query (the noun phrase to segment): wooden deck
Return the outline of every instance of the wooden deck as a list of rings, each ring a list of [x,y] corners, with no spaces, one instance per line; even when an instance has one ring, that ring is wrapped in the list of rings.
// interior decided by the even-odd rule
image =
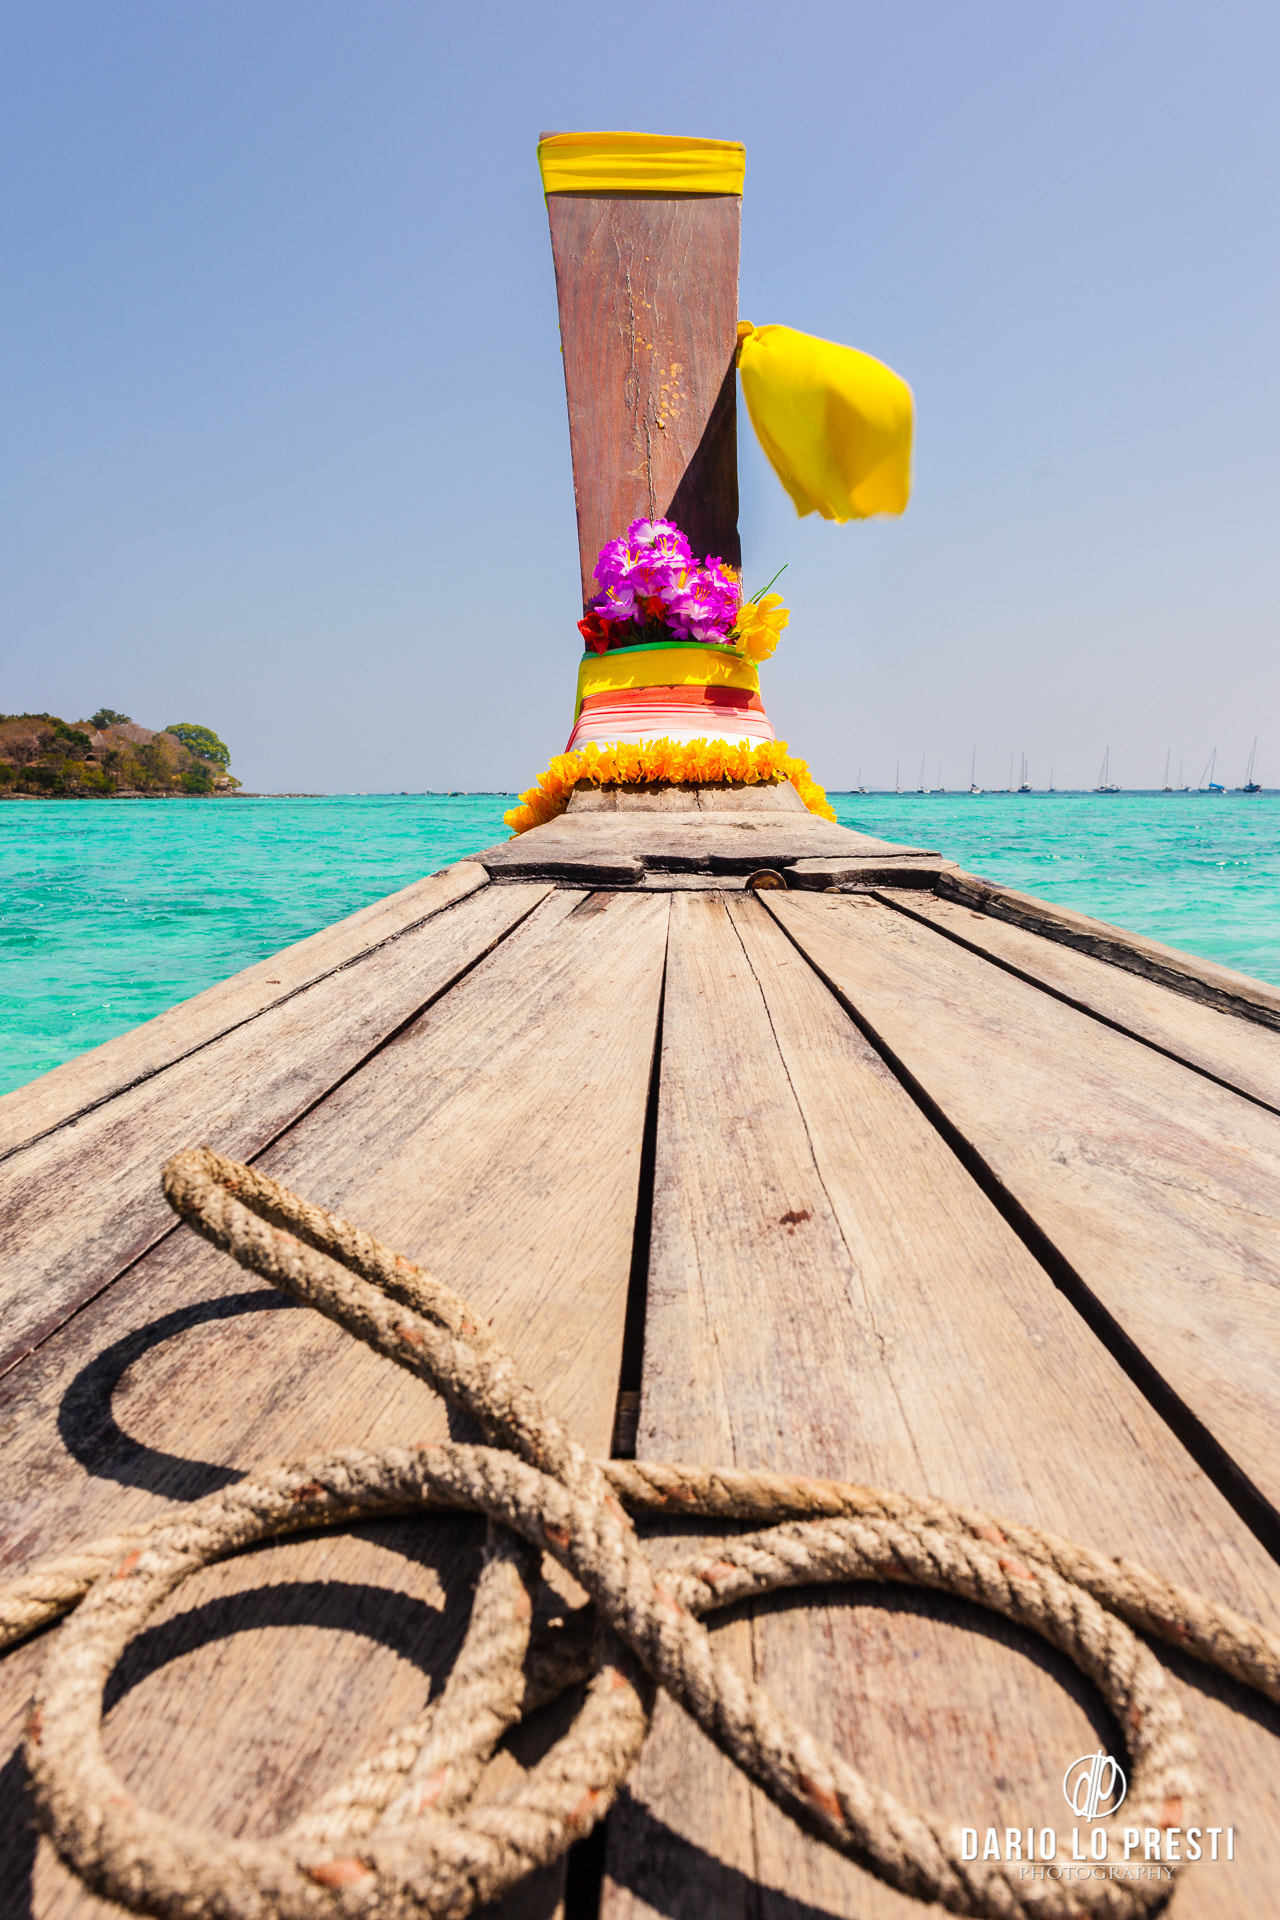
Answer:
[[[1259,1619],[1280,1619],[1280,1301],[1280,993],[974,880],[946,861],[828,827],[758,792],[580,797],[565,819],[419,883],[1,1100],[6,1571],[284,1458],[447,1432],[446,1411],[414,1381],[258,1283],[172,1220],[157,1185],[167,1155],[202,1140],[261,1167],[424,1262],[480,1306],[538,1389],[596,1452],[818,1472],[970,1502],[1140,1560]],[[363,1526],[245,1554],[192,1580],[135,1646],[111,1687],[108,1751],[147,1804],[238,1832],[273,1832],[441,1684],[477,1564],[479,1525],[428,1520]],[[1076,1754],[1123,1744],[1075,1670],[1037,1641],[956,1601],[902,1590],[755,1605],[716,1629],[738,1658],[820,1733],[905,1800],[977,1825],[1070,1828],[1060,1780]],[[632,1788],[570,1868],[569,1918],[906,1916],[915,1905],[798,1834],[664,1700]],[[1280,1912],[1280,1786],[1274,1709],[1177,1659],[1217,1822],[1236,1828],[1236,1860],[1188,1873],[1172,1909],[1182,1917]],[[17,1752],[4,1767],[0,1905],[4,1920],[62,1920],[113,1911],[82,1893],[33,1831]],[[42,1640],[3,1664],[5,1754],[16,1748]],[[510,1914],[555,1914],[565,1883],[557,1871],[505,1903]],[[534,1725],[496,1765],[511,1771],[550,1735]],[[785,889],[745,886],[762,866],[787,873]]]

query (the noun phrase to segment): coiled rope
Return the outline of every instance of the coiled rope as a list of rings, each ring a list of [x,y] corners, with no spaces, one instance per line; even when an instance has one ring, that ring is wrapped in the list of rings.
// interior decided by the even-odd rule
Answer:
[[[176,1154],[163,1171],[169,1203],[203,1237],[424,1381],[480,1421],[493,1445],[437,1444],[344,1452],[249,1478],[181,1511],[54,1559],[0,1589],[0,1647],[76,1607],[51,1644],[28,1728],[26,1750],[41,1822],[62,1857],[91,1890],[143,1914],[235,1920],[397,1920],[423,1914],[457,1920],[559,1855],[608,1810],[645,1740],[655,1687],[665,1687],[725,1754],[806,1830],[908,1894],[965,1915],[1138,1916],[1168,1897],[1169,1880],[1023,1880],[1005,1863],[964,1859],[958,1827],[909,1810],[813,1737],[719,1654],[701,1619],[716,1608],[782,1588],[851,1581],[905,1582],[958,1594],[1041,1634],[1098,1686],[1124,1731],[1132,1764],[1126,1822],[1139,1828],[1193,1825],[1200,1793],[1195,1749],[1169,1678],[1133,1627],[1166,1640],[1280,1702],[1280,1637],[1135,1565],[962,1507],[830,1481],[673,1465],[593,1461],[519,1377],[514,1362],[463,1299],[411,1262],[255,1171],[203,1149]],[[193,1571],[258,1541],[363,1517],[444,1509],[488,1516],[489,1538],[464,1645],[441,1695],[275,1840],[242,1840],[184,1827],[135,1804],[106,1761],[100,1736],[104,1685],[127,1645],[162,1599]],[[501,1736],[524,1716],[581,1681],[590,1683],[571,1728],[516,1787],[478,1799],[479,1779]],[[655,1572],[629,1515],[641,1513],[773,1523]],[[591,1597],[562,1627],[532,1638],[532,1592],[543,1552],[550,1552]]]

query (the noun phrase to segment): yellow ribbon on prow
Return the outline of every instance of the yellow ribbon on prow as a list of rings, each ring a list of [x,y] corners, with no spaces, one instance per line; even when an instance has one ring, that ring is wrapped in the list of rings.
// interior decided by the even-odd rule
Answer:
[[[745,171],[745,147],[738,142],[616,131],[549,133],[539,142],[537,153],[545,193],[700,194],[742,196]]]
[[[801,517],[813,512],[836,522],[904,512],[910,494],[914,404],[911,387],[887,366],[867,354],[779,325],[756,326],[740,321],[738,361],[748,413],[762,447]]]

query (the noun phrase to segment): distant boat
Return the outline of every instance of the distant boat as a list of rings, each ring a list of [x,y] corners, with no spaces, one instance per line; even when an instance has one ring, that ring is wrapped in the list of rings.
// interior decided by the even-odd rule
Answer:
[[[940,762],[938,772],[938,786],[933,790],[935,794],[942,795],[946,794],[947,790],[942,783],[942,766]]]
[[[1211,755],[1198,788],[1197,792],[1221,793],[1225,791],[1223,783],[1217,783],[1213,777],[1216,767],[1216,746]]]
[[[901,795],[902,791],[900,784],[900,761],[895,763],[895,788],[894,790],[897,795]]]
[[[916,792],[922,795],[926,793],[926,789],[924,783],[924,771],[925,757],[922,753],[921,765]]]
[[[1020,783],[1017,792],[1022,793],[1029,793],[1033,790],[1029,782],[1027,758],[1024,751],[1022,756],[1021,765]]]
[[[1257,735],[1255,737],[1246,772],[1246,781],[1240,791],[1247,794],[1255,794],[1262,791],[1261,785],[1254,780],[1254,769],[1257,745]]]
[[[1055,769],[1053,764],[1051,763],[1050,779],[1047,791],[1053,794],[1056,790],[1054,783],[1054,773]]]
[[[861,770],[859,767],[857,781],[854,791],[857,794],[861,795],[866,793],[866,789],[861,780]]]
[[[968,792],[972,795],[980,795],[983,790],[976,784],[976,747],[975,745],[971,766],[971,782]]]
[[[1162,791],[1167,793],[1173,791],[1169,781],[1169,771],[1171,755],[1171,749],[1167,752],[1163,786]]]
[[[1094,791],[1100,793],[1116,793],[1120,791],[1118,784],[1112,783],[1109,777],[1109,745],[1105,751],[1099,781]]]

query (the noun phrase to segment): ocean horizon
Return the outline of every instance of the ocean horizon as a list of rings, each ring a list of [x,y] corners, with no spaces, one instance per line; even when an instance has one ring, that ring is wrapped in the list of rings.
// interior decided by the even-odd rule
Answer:
[[[487,791],[112,800],[34,799],[0,805],[0,1093],[14,1088],[406,884],[508,837],[502,817],[515,792]],[[1280,985],[1280,792],[1006,791],[935,793],[827,790],[840,822],[874,835],[944,853],[972,872]]]

